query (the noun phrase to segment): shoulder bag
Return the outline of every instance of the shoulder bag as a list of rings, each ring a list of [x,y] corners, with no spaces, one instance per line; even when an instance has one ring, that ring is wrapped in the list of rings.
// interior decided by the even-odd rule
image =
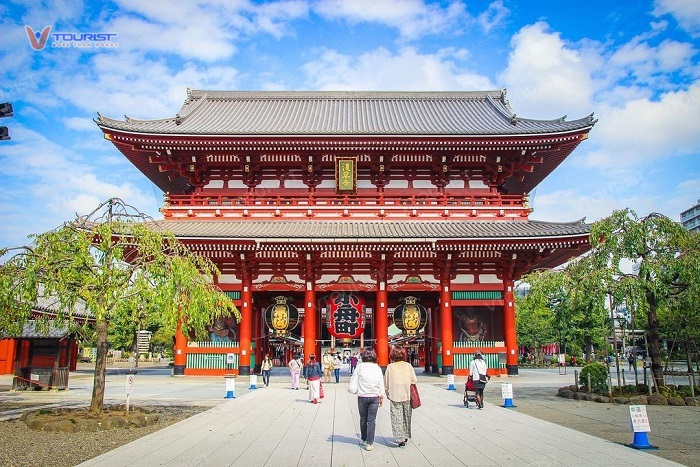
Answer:
[[[411,384],[410,393],[410,403],[412,410],[421,406],[421,402],[418,390],[416,384]]]

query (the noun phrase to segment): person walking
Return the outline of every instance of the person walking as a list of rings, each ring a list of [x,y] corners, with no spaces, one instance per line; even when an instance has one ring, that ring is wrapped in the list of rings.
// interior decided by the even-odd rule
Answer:
[[[315,354],[311,354],[305,368],[305,372],[309,389],[309,401],[315,404],[317,404],[320,397],[320,390],[322,371],[320,365],[316,360]]]
[[[384,381],[382,370],[377,363],[377,353],[372,349],[366,349],[362,355],[362,362],[352,376],[348,391],[358,396],[358,407],[360,422],[361,441],[364,445],[367,452],[372,450],[375,437],[376,421],[376,417],[379,407],[382,406],[385,392]]]
[[[484,359],[481,351],[477,350],[470,365],[470,375],[472,376],[475,392],[475,397],[478,409],[483,409],[483,393],[487,380],[491,378],[487,374],[488,366]]]
[[[270,358],[269,354],[265,354],[264,358],[261,363],[261,373],[263,380],[263,382],[266,387],[269,386],[270,378],[270,373],[273,366],[273,362]]]
[[[357,366],[358,362],[358,358],[356,354],[352,354],[349,359],[350,367],[350,375],[352,376]]]
[[[386,392],[388,398],[391,402],[390,407],[390,414],[392,430],[393,435],[399,447],[405,446],[411,436],[411,422],[412,410],[410,400],[410,394],[411,384],[417,384],[417,379],[414,368],[406,359],[407,352],[402,346],[394,346],[390,353],[390,358],[391,362],[387,367],[384,377]]]
[[[342,361],[339,355],[340,354],[336,354],[333,362],[335,381],[336,384],[340,383],[339,382],[340,374],[340,370],[342,365]]]
[[[329,383],[331,378],[331,373],[334,369],[333,364],[333,357],[327,349],[322,358],[322,363],[324,382]]]
[[[288,365],[290,371],[291,379],[291,383],[292,389],[297,390],[299,389],[299,382],[300,376],[303,366],[303,362],[297,354],[290,361]]]

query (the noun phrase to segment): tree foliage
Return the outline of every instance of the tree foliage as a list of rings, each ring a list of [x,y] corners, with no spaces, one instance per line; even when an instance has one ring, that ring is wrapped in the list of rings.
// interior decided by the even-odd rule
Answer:
[[[537,270],[525,276],[520,280],[530,286],[529,293],[516,301],[516,323],[518,327],[518,338],[521,344],[533,346],[538,349],[545,343],[558,342],[564,346],[574,343],[573,348],[580,346],[585,349],[586,358],[589,362],[593,343],[599,341],[605,321],[604,292],[597,274],[587,257],[582,257],[568,264],[563,270]],[[536,314],[532,312],[533,308],[539,310]],[[524,335],[524,341],[521,335],[521,330]]]
[[[641,218],[631,209],[613,212],[611,216],[595,223],[591,230],[591,257],[595,267],[605,271],[603,279],[609,286],[612,294],[618,303],[623,300],[639,315],[646,316],[649,346],[648,352],[652,362],[651,368],[657,387],[664,385],[661,361],[660,342],[660,320],[659,311],[673,306],[675,300],[685,294],[689,297],[697,297],[700,278],[700,236],[696,233],[687,231],[678,223],[662,215],[653,213]],[[632,272],[624,267],[633,264]]]
[[[215,286],[216,267],[208,259],[193,254],[171,234],[158,231],[159,225],[119,199],[110,199],[87,216],[77,218],[52,231],[35,236],[30,246],[0,251],[3,254],[12,255],[0,270],[0,308],[7,311],[0,318],[0,331],[9,334],[16,333],[31,315],[33,307],[41,297],[50,298],[54,303],[57,322],[76,322],[76,310],[84,306],[95,323],[97,338],[97,357],[91,407],[92,412],[102,412],[106,366],[108,326],[112,323],[136,323],[141,319],[156,320],[173,329],[180,321],[184,332],[203,338],[206,334],[206,328],[216,317],[233,314],[240,322],[240,314],[230,299]]]

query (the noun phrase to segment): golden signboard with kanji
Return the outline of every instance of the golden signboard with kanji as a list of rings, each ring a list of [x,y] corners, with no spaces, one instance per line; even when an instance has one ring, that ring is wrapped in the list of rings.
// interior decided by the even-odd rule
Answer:
[[[356,165],[357,159],[354,157],[340,157],[336,159],[336,191],[339,193],[350,194],[354,194],[356,191],[357,169]]]

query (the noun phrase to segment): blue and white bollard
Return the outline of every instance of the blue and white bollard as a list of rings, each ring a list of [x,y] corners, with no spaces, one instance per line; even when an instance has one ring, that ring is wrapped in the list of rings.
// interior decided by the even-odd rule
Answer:
[[[502,396],[504,400],[504,403],[502,407],[507,408],[513,408],[517,407],[513,403],[513,391],[511,383],[502,383]]]
[[[250,374],[250,388],[248,389],[257,389],[257,374]]]
[[[649,450],[654,449],[658,449],[658,447],[651,445],[648,439],[647,433],[651,431],[650,424],[647,414],[645,405],[629,405],[630,415],[630,431],[633,431],[633,443],[626,446],[636,449],[644,449]]]
[[[451,374],[447,375],[447,383],[448,385],[447,390],[455,390],[454,379],[454,374]]]
[[[234,399],[235,397],[235,375],[225,375],[225,379],[226,393],[225,399]]]

